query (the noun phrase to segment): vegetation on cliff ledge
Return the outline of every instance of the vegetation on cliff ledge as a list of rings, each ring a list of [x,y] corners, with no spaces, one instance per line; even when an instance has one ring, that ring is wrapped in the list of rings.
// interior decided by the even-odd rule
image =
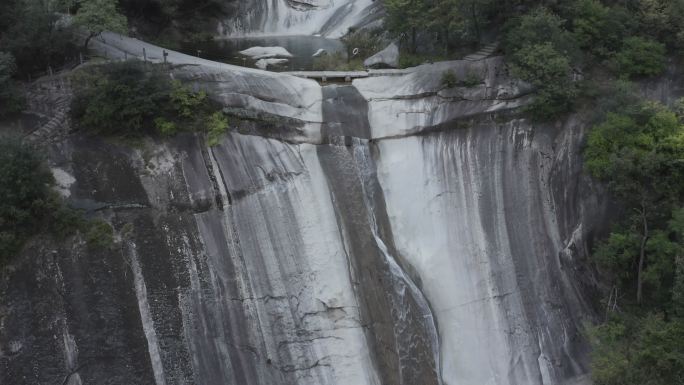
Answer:
[[[85,132],[107,136],[128,137],[136,137],[155,134],[170,136],[180,131],[207,131],[209,144],[214,145],[218,143],[218,138],[228,127],[228,120],[219,109],[211,103],[204,91],[190,89],[179,81],[171,78],[166,66],[133,61],[84,68],[73,75],[73,80],[75,96],[71,108],[71,114],[75,128]]]
[[[388,17],[385,25],[389,32],[402,43],[402,57],[460,57],[459,52],[471,52],[485,42],[499,41],[515,75],[531,83],[537,90],[536,100],[527,110],[534,119],[550,120],[572,111],[597,81],[611,79],[637,79],[659,75],[665,70],[667,56],[678,56],[684,45],[684,0],[636,0],[632,1],[604,0],[513,1],[469,0],[385,0]]]

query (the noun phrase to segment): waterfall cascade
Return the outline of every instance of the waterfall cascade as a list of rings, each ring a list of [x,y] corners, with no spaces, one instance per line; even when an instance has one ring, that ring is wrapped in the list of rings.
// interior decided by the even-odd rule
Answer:
[[[399,76],[360,79],[347,86],[320,86],[314,81],[206,61],[171,52],[166,60],[183,65],[173,69],[173,76],[201,88],[232,112],[234,128],[215,147],[207,147],[200,135],[188,133],[167,140],[147,140],[141,148],[75,135],[49,149],[52,166],[73,178],[69,199],[92,206],[114,226],[121,248],[92,251],[77,240],[66,244],[46,242],[31,245],[1,285],[3,316],[0,326],[0,383],[271,385],[556,385],[587,384],[587,346],[579,330],[590,313],[586,301],[583,258],[602,205],[583,176],[580,154],[584,123],[577,115],[555,126],[536,125],[508,113],[528,100],[526,86],[508,78],[500,57],[476,62],[459,61],[420,66]],[[132,39],[106,37],[108,54],[125,57],[146,48],[152,60],[158,49]],[[443,90],[440,76],[448,68],[458,76],[481,74],[482,85]],[[342,7],[333,1],[302,2],[287,12],[311,12],[318,7]]]
[[[301,1],[289,0],[249,0],[240,3],[237,9],[236,16],[221,23],[220,35],[227,36],[271,36],[294,35],[318,35],[333,38],[339,38],[348,32],[349,28],[366,24],[378,19],[380,15],[380,3],[373,0],[305,0]]]

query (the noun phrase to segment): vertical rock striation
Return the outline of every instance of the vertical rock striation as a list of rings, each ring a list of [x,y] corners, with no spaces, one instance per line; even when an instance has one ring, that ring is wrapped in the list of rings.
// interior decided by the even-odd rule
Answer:
[[[14,384],[393,385],[552,385],[588,383],[586,344],[579,331],[583,320],[592,315],[586,301],[588,282],[583,260],[602,205],[582,176],[579,153],[584,125],[578,116],[556,126],[537,126],[508,113],[527,101],[525,85],[507,79],[501,59],[422,66],[401,76],[357,80],[350,86],[325,86],[288,76],[213,64],[172,53],[169,60],[182,60],[172,75],[206,90],[230,111],[248,118],[240,124],[242,134],[230,131],[215,148],[206,146],[201,135],[187,134],[163,141],[147,140],[141,149],[74,134],[50,148],[50,165],[74,183],[63,187],[72,204],[109,221],[118,240],[112,249],[91,249],[78,237],[62,243],[36,239],[0,278],[0,383]],[[445,90],[439,79],[447,67],[460,76],[479,73],[482,84]],[[121,52],[138,47],[133,40],[118,39],[115,43]]]
[[[555,178],[556,171],[578,177],[577,166],[553,151],[563,145],[578,147],[578,143],[566,142],[568,132],[552,133],[552,129],[529,126],[525,121],[515,120],[502,124],[486,120],[470,128],[381,141],[377,145],[378,171],[398,252],[414,269],[433,308],[439,327],[444,384],[564,384],[582,380],[588,370],[586,345],[581,334],[582,323],[591,312],[580,290],[581,258],[585,257],[582,240],[588,227],[593,227],[591,198],[576,195],[578,180]],[[572,202],[580,210],[573,219],[574,228],[566,229],[561,226],[563,207]]]

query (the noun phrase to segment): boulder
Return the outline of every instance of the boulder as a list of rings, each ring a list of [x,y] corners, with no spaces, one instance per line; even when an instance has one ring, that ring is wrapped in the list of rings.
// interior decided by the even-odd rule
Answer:
[[[399,46],[394,42],[388,46],[384,49],[372,56],[368,58],[364,61],[364,67],[369,68],[397,68],[399,65]]]
[[[248,56],[254,59],[260,59],[284,57],[287,58],[293,57],[294,56],[283,47],[262,47],[258,46],[256,47],[252,47],[248,49],[238,52],[244,56]]]

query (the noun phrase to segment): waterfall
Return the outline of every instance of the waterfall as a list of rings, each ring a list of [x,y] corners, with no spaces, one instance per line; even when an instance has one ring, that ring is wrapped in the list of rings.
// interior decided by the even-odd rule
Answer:
[[[348,32],[349,28],[356,26],[373,17],[377,12],[378,4],[371,0],[307,0],[303,1],[285,0],[250,0],[239,6],[237,18],[226,20],[222,25],[221,34],[231,36],[273,36],[296,35],[318,35],[333,38],[339,38]],[[255,13],[255,9],[261,11]]]
[[[423,319],[423,330],[429,336],[438,384],[442,384],[442,375],[440,367],[440,355],[439,338],[435,322],[430,305],[423,294],[413,281],[400,266],[390,253],[385,243],[381,238],[376,215],[375,195],[381,194],[375,174],[375,166],[371,158],[368,140],[353,138],[353,146],[358,172],[361,178],[364,195],[364,201],[368,209],[370,228],[377,245],[396,280],[394,285],[395,295],[399,298],[399,302],[403,302],[403,297],[407,295],[404,289],[409,288],[409,295],[417,304],[420,310],[419,316]],[[396,318],[399,323],[405,319],[405,314]]]

